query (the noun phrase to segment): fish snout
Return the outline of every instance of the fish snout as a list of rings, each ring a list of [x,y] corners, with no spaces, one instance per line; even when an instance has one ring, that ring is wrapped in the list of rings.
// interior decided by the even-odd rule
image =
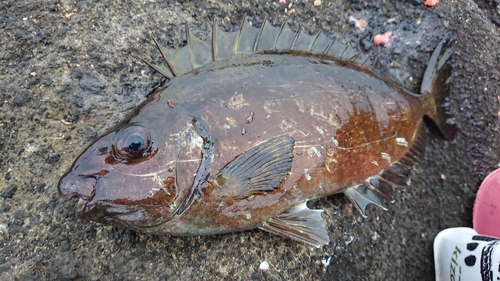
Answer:
[[[58,188],[58,192],[60,197],[67,198],[79,198],[84,200],[88,200],[92,199],[95,193],[95,189],[96,179],[91,177],[82,177],[78,176],[77,178],[72,177],[69,175],[60,180]]]

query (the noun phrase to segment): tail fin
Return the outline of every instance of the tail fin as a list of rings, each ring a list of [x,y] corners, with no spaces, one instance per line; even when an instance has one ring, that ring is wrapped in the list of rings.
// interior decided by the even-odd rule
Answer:
[[[447,36],[440,42],[434,51],[429,62],[424,75],[421,87],[421,93],[424,99],[430,99],[429,103],[432,107],[427,116],[433,120],[440,130],[445,139],[450,140],[455,137],[458,130],[450,111],[449,92],[450,94],[450,82],[452,66],[450,63],[453,52],[451,45],[451,36]]]

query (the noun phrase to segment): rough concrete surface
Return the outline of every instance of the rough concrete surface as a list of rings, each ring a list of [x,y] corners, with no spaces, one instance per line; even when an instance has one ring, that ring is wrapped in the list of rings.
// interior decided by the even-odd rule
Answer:
[[[139,0],[117,1],[7,1],[0,4],[0,280],[323,280],[432,280],[434,276],[432,245],[435,235],[442,229],[455,226],[470,226],[474,196],[482,179],[499,165],[500,53],[498,0],[442,0],[436,7],[425,7],[422,0],[402,1],[390,0],[358,1],[324,0],[316,7],[313,0],[260,1],[152,1]],[[258,27],[266,17],[276,26],[288,19],[293,29],[303,28],[306,32],[325,31],[330,37],[340,33],[341,40],[358,47],[388,67],[408,89],[417,92],[427,62],[433,49],[445,34],[453,33],[455,50],[451,103],[460,132],[454,141],[444,141],[433,127],[424,131],[427,144],[425,161],[413,170],[410,186],[397,192],[395,203],[387,203],[388,212],[370,207],[366,219],[362,218],[342,194],[308,203],[311,207],[324,209],[332,243],[320,249],[310,249],[302,244],[257,230],[231,234],[202,237],[152,236],[84,221],[75,217],[76,201],[58,198],[57,181],[90,142],[123,118],[164,81],[138,58],[158,62],[161,58],[152,41],[153,36],[172,48],[185,44],[184,24],[187,20],[199,38],[210,39],[213,18],[220,17],[224,29],[235,30],[246,13]],[[389,47],[373,46],[373,35],[390,30],[395,35]],[[363,32],[347,20],[349,15],[366,20],[368,25]],[[268,262],[269,270],[259,269],[262,262]]]

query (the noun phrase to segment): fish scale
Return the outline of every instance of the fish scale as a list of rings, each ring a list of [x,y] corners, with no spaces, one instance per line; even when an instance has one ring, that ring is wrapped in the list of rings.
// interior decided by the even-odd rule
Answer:
[[[328,244],[330,239],[320,210],[310,210],[306,204],[309,200],[343,192],[364,217],[367,206],[373,204],[385,210],[382,199],[393,201],[394,188],[406,186],[413,165],[422,158],[424,145],[420,130],[424,116],[431,118],[448,140],[454,137],[456,129],[446,107],[441,106],[449,92],[448,81],[452,51],[449,39],[445,39],[436,47],[423,80],[421,95],[412,94],[397,84],[380,69],[375,69],[368,56],[321,32],[312,35],[292,31],[286,22],[278,29],[265,20],[260,28],[251,27],[246,16],[237,32],[222,32],[215,20],[211,42],[199,40],[186,25],[187,45],[178,49],[169,49],[155,42],[166,64],[148,64],[169,80],[115,128],[101,136],[84,151],[60,182],[58,189],[60,195],[67,198],[80,198],[76,215],[95,221],[154,234],[187,235],[208,235],[258,228],[317,247]]]

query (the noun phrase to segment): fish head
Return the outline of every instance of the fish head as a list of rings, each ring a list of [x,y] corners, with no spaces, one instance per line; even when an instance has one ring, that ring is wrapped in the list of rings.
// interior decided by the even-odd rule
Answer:
[[[199,142],[197,134],[191,134],[191,148],[185,139],[186,135],[180,132],[186,132],[186,122],[172,122],[171,126],[154,126],[154,122],[143,122],[135,123],[131,122],[117,127],[99,138],[85,150],[59,182],[58,191],[60,196],[66,198],[78,198],[77,216],[97,222],[138,230],[157,226],[171,219],[184,201],[189,197],[193,180],[201,160],[196,147],[193,143]]]

